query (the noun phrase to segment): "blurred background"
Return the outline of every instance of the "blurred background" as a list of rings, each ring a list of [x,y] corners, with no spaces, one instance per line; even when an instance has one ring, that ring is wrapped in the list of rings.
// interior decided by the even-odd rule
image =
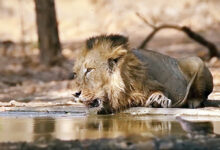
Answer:
[[[129,37],[131,49],[139,46],[153,29],[135,14],[138,13],[154,25],[169,24],[182,26],[186,26],[215,44],[218,49],[220,46],[220,0],[152,0],[88,0],[54,0],[55,6],[57,24],[61,48],[58,48],[62,56],[62,62],[58,64],[48,65],[44,61],[40,55],[36,18],[36,2],[39,0],[0,0],[0,101],[21,100],[50,100],[71,97],[71,72],[74,64],[74,60],[77,56],[77,52],[82,46],[84,41],[89,37],[101,34],[119,33]],[[192,40],[183,33],[172,29],[164,29],[157,33],[155,37],[150,41],[146,48],[151,49],[175,57],[198,56],[202,58],[206,58],[208,52],[207,48],[200,45]],[[220,99],[220,61],[216,56],[205,61],[213,73],[215,86],[214,93],[210,95],[210,99]]]

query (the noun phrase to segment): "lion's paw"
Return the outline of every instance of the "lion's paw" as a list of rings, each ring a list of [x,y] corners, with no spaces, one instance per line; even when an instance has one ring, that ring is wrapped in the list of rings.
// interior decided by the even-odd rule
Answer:
[[[163,93],[159,92],[154,92],[154,94],[153,92],[147,100],[145,104],[145,106],[149,106],[155,102],[161,106],[161,107],[166,108],[167,108],[171,107],[172,103],[172,101],[166,97]]]

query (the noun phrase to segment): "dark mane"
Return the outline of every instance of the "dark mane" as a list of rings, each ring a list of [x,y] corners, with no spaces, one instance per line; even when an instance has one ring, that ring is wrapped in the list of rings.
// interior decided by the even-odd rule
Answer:
[[[89,38],[86,42],[86,47],[89,51],[90,50],[94,48],[94,45],[96,45],[105,41],[110,42],[111,44],[112,49],[114,47],[122,46],[126,48],[127,48],[128,42],[128,38],[124,36],[116,34],[111,34],[113,35],[101,35]]]

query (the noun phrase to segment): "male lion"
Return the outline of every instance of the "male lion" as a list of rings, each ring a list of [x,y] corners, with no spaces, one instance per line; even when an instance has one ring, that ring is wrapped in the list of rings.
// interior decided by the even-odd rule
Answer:
[[[149,50],[132,50],[128,48],[128,40],[126,37],[119,35],[102,35],[100,36],[93,37],[87,40],[85,46],[80,53],[75,63],[74,70],[75,77],[73,87],[75,100],[78,100],[90,108],[96,108],[98,113],[113,113],[131,107],[141,106],[150,107],[187,107],[194,108],[203,106],[204,101],[206,101],[208,96],[213,91],[213,78],[210,72],[201,59],[197,57],[192,57],[177,59]]]

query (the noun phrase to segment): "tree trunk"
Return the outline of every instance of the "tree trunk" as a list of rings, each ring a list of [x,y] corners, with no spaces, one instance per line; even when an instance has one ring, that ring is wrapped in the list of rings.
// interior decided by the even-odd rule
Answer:
[[[57,23],[56,16],[55,5],[54,0],[34,0],[35,2],[36,14],[37,28],[38,34],[38,38],[40,53],[40,59],[43,64],[49,65],[53,65],[57,63],[62,59],[59,58],[62,58],[61,52],[61,48],[59,38]]]

